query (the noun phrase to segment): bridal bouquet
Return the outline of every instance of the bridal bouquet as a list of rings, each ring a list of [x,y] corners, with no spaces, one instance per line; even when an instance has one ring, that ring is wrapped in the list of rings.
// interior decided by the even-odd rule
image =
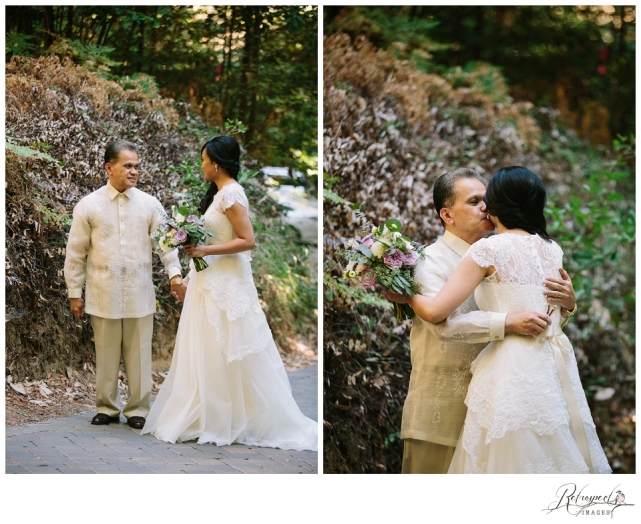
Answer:
[[[402,226],[400,221],[396,219],[388,219],[382,227],[370,225],[363,214],[358,212],[364,230],[369,232],[363,239],[352,238],[347,241],[348,250],[342,253],[348,262],[342,277],[346,279],[358,279],[366,286],[371,286],[377,283],[390,291],[408,296],[414,296],[419,290],[419,286],[413,275],[413,270],[426,247],[419,244],[402,235],[401,230]],[[400,321],[414,316],[414,312],[408,304],[401,304],[395,303],[396,320]]]
[[[150,235],[152,239],[157,243],[163,252],[168,252],[183,244],[192,244],[196,245],[203,242],[206,236],[214,236],[204,228],[204,223],[196,210],[185,206],[177,207],[174,205],[172,208],[172,217],[170,217],[162,210],[164,220],[155,232]],[[203,258],[193,258],[196,271],[201,271],[209,266]]]

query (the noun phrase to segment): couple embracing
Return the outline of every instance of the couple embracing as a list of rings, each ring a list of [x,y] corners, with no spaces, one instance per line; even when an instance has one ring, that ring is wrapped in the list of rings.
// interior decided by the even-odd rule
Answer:
[[[120,422],[121,410],[129,426],[171,443],[197,439],[199,444],[229,445],[233,443],[301,450],[317,450],[317,423],[304,416],[293,399],[288,378],[257,296],[250,263],[254,239],[247,197],[237,178],[240,168],[240,146],[232,137],[222,136],[208,141],[201,149],[203,178],[212,184],[200,204],[205,227],[212,235],[204,245],[184,245],[188,256],[206,259],[208,267],[198,272],[193,268],[183,280],[177,250],[166,252],[157,250],[170,281],[172,295],[184,303],[178,329],[170,371],[153,406],[151,400],[152,329],[156,305],[152,277],[152,235],[164,219],[159,200],[137,189],[139,161],[136,145],[120,139],[107,145],[103,161],[108,183],[82,199],[75,207],[66,251],[65,274],[71,310],[77,319],[85,312],[91,316],[96,352],[96,413],[91,424],[99,425]],[[123,411],[118,388],[118,372],[122,357],[128,381],[128,401]]]
[[[600,444],[581,383],[572,346],[561,329],[578,309],[570,278],[562,268],[562,250],[547,234],[544,210],[547,195],[541,180],[528,169],[514,166],[497,171],[486,188],[472,169],[459,169],[441,176],[434,185],[434,206],[445,228],[445,234],[425,250],[425,256],[416,266],[415,277],[421,286],[421,294],[408,298],[388,292],[388,299],[411,305],[416,314],[410,337],[412,368],[409,388],[403,411],[401,436],[404,440],[403,473],[608,473],[612,472]],[[484,238],[496,228],[499,234]]]

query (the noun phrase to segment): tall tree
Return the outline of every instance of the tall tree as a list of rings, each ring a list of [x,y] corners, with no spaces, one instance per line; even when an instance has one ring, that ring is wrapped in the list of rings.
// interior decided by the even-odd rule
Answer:
[[[143,73],[155,78],[163,94],[186,101],[211,124],[220,125],[227,120],[240,120],[249,127],[244,139],[249,150],[265,162],[289,165],[295,164],[295,151],[302,151],[315,156],[317,137],[317,8],[312,6],[56,6],[49,7],[7,7],[7,31],[28,36],[40,52],[46,53],[55,37],[65,37],[78,60],[102,63],[102,74],[108,67],[113,78],[130,77]]]

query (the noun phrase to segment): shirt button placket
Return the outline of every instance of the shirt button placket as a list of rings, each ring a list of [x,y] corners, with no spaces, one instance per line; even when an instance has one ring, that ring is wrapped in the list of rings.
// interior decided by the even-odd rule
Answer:
[[[124,203],[125,195],[121,193],[118,197],[119,199],[119,220],[120,242],[121,254],[125,254],[126,243],[125,228],[125,212]]]

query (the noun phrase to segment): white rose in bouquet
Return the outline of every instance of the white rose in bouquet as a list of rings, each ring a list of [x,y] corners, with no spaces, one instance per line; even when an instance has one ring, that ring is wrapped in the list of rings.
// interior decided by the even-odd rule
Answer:
[[[386,246],[383,244],[379,242],[375,242],[372,246],[371,250],[374,256],[378,257],[382,257],[384,254],[386,250]]]
[[[166,253],[171,251],[176,248],[175,247],[168,244],[167,244],[165,240],[164,239],[160,241],[159,242],[159,246],[162,251]]]

